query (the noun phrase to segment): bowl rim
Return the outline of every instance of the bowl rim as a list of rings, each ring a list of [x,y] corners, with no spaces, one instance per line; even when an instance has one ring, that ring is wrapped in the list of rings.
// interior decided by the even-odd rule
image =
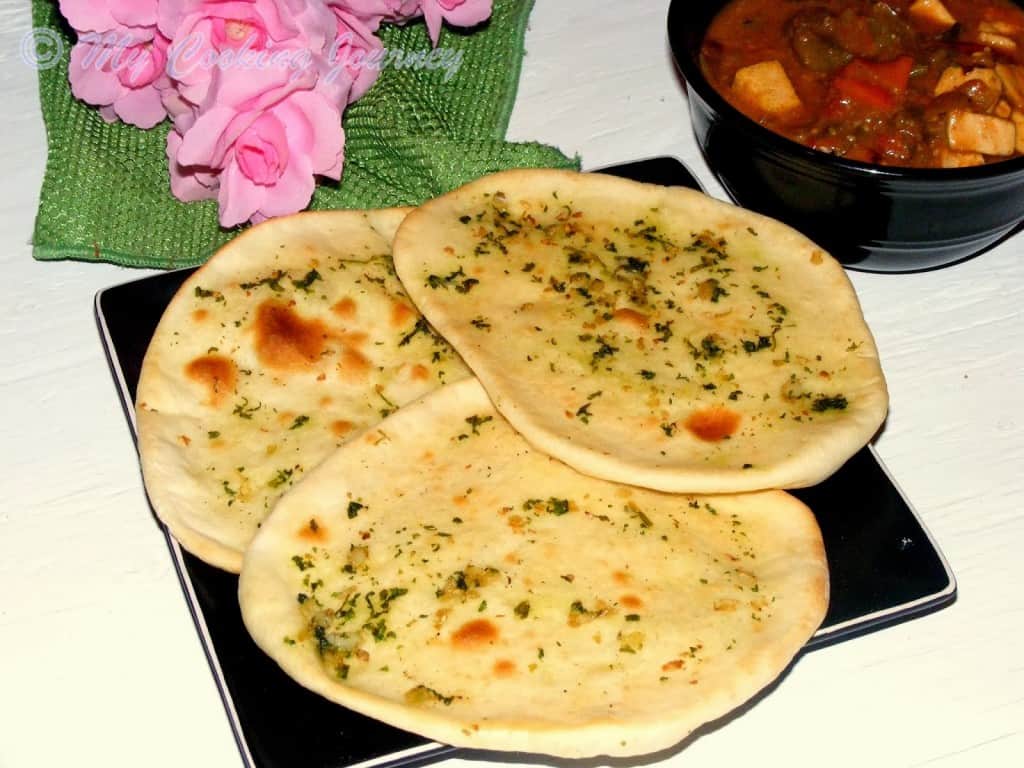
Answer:
[[[759,139],[788,154],[811,164],[819,164],[824,168],[875,180],[916,182],[920,183],[957,181],[966,183],[1008,179],[1019,173],[1024,174],[1024,156],[975,166],[956,168],[925,168],[898,166],[887,166],[849,159],[814,149],[768,129],[734,107],[707,81],[695,56],[683,38],[683,30],[690,18],[688,12],[703,4],[707,0],[670,0],[667,18],[668,41],[673,60],[687,84],[709,107],[727,119],[737,121]],[[721,0],[718,6],[723,7],[732,0]],[[1023,0],[1010,0],[1020,6],[1024,6]],[[700,40],[704,35],[705,29],[700,30]]]

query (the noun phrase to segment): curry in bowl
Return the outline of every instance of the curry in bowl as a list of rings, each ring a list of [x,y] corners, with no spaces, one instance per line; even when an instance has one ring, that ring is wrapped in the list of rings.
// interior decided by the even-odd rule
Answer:
[[[732,0],[718,13],[707,30],[699,54],[705,79],[734,107],[772,131],[810,147],[848,159],[888,166],[938,168],[974,166],[1024,156],[1024,9],[1008,0]]]

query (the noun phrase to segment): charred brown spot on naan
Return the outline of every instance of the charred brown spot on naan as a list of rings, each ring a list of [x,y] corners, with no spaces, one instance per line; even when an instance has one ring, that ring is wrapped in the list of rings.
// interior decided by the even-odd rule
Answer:
[[[351,421],[345,420],[335,420],[330,423],[330,428],[333,434],[339,438],[344,437],[352,431],[355,425]]]
[[[649,327],[650,318],[645,314],[629,308],[621,308],[614,310],[613,315],[614,319],[634,328],[645,329]]]
[[[266,300],[257,307],[254,327],[256,352],[261,363],[272,369],[286,369],[305,368],[318,360],[328,348],[331,332],[322,320],[305,318],[290,305],[280,300]]]
[[[372,367],[371,360],[356,347],[345,344],[342,351],[341,361],[339,364],[340,373],[344,379],[352,381],[357,381],[365,378]]]
[[[237,367],[231,358],[218,354],[208,354],[197,358],[188,363],[185,369],[185,374],[188,378],[201,384],[206,388],[208,395],[207,404],[215,407],[221,405],[235,389],[237,378]]]
[[[728,438],[735,434],[741,421],[740,414],[727,408],[717,406],[693,412],[687,418],[684,424],[687,430],[700,440],[708,442],[717,442]]]
[[[494,662],[492,670],[495,677],[502,678],[506,678],[514,676],[517,671],[517,666],[514,661],[507,659],[500,659]]]
[[[356,302],[350,297],[346,297],[334,304],[331,308],[334,313],[345,319],[351,319],[356,316],[357,308]]]
[[[487,619],[477,619],[468,622],[459,627],[452,635],[451,639],[453,647],[466,650],[473,650],[492,645],[497,641],[500,634],[498,627],[491,621]]]
[[[328,540],[328,533],[326,528],[321,521],[313,516],[298,532],[299,538],[306,541],[322,543]]]
[[[417,316],[417,314],[413,309],[403,302],[394,302],[391,310],[390,323],[393,328],[400,328],[404,327],[408,324],[409,320]]]

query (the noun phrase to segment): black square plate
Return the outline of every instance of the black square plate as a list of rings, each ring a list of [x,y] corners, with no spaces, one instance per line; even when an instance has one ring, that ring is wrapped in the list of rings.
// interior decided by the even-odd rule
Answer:
[[[455,750],[373,720],[329,702],[297,685],[260,651],[244,629],[237,600],[237,576],[213,568],[186,552],[165,532],[170,552],[245,765],[255,768],[349,768],[356,765],[407,766],[453,754]],[[870,446],[863,449],[825,483],[795,493],[814,510],[823,533],[831,574],[831,604],[823,625],[808,644],[808,649],[851,637],[947,605],[955,599],[956,585],[948,563]],[[150,339],[167,304],[193,269],[158,274],[109,288],[96,294],[95,310],[100,333],[128,422],[135,436],[134,401],[141,364]],[[662,157],[601,169],[605,172],[654,183],[700,187],[690,171],[676,159]]]

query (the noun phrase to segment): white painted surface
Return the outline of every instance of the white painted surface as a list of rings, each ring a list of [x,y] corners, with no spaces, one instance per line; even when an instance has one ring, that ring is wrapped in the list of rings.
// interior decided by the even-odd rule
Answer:
[[[233,766],[240,760],[159,530],[147,511],[135,456],[92,320],[92,296],[101,287],[146,274],[105,265],[33,262],[29,242],[46,153],[34,74],[18,57],[18,44],[30,24],[27,2],[0,0],[0,78],[5,109],[0,161],[5,176],[0,192],[0,330],[3,475],[0,510],[0,768],[76,765],[133,766]],[[804,656],[780,686],[746,712],[661,760],[689,768],[751,764],[799,766],[1024,766],[1024,568],[1024,423],[1024,237],[1020,236],[970,262],[922,275],[852,275],[875,334],[891,388],[892,412],[877,448],[942,547],[959,579],[959,600],[944,611]],[[688,163],[715,194],[721,194],[697,151],[687,119],[685,96],[671,65],[663,29],[668,2],[539,1],[533,14],[519,96],[509,138],[540,140],[581,155],[587,168],[657,154],[674,154]]]

